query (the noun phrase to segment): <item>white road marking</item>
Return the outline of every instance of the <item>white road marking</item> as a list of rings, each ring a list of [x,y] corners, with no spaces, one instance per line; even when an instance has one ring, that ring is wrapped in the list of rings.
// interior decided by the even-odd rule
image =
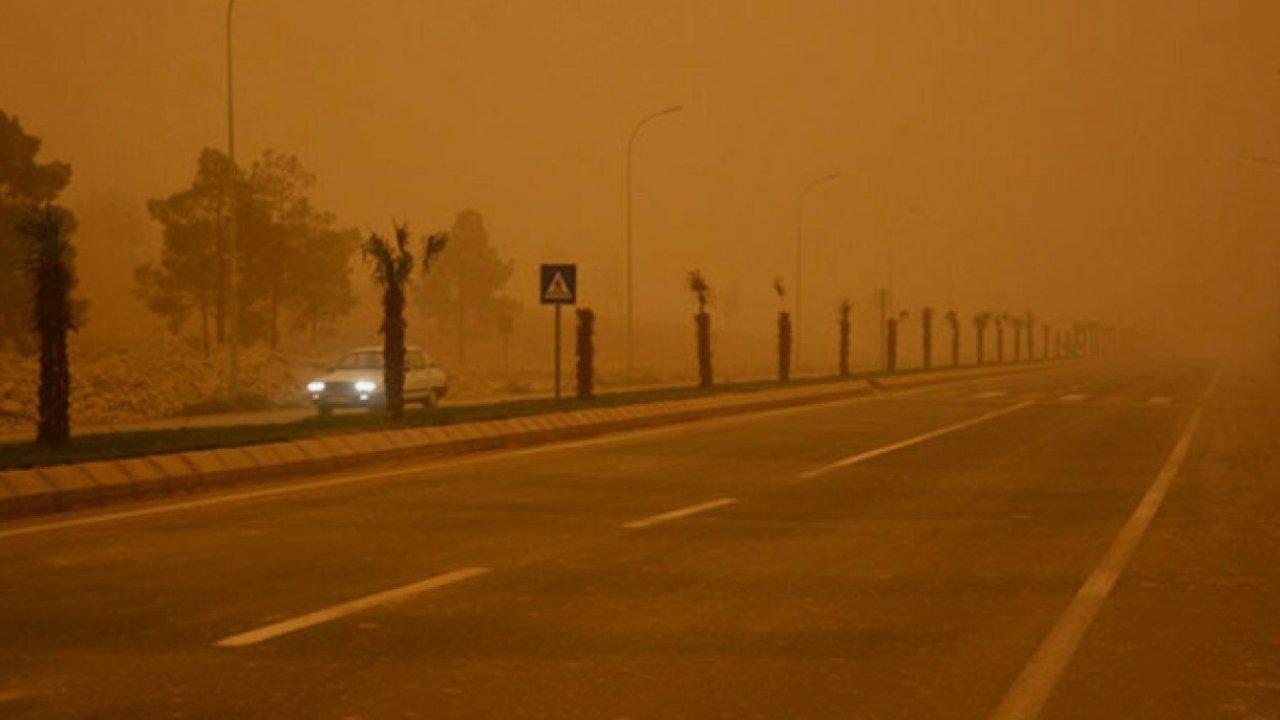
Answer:
[[[1202,405],[1196,409],[1184,428],[1167,460],[1100,562],[1090,574],[991,716],[989,720],[1036,720],[1082,640],[1153,519],[1188,453],[1193,438],[1202,421],[1203,409]],[[1208,399],[1221,371],[1219,366],[1206,387],[1203,398]]]
[[[420,593],[436,589],[489,572],[489,568],[471,567],[449,572],[421,581],[336,605],[328,608],[225,638],[213,644],[220,647],[240,647],[254,644],[360,612],[377,606],[399,601]]]
[[[1084,400],[1087,396],[1083,394],[1067,394],[1062,396],[1058,399],[1063,402],[1079,402]]]
[[[902,449],[997,418],[1025,408],[1034,403],[1023,402],[1005,407],[972,418],[887,445],[850,456],[811,470],[800,473],[799,478],[809,479]]]
[[[988,399],[1001,397],[1007,395],[1007,391],[988,391],[975,394],[973,397],[977,399]]]
[[[657,515],[622,524],[624,528],[637,529],[647,527],[671,520],[680,518],[707,511],[735,503],[737,499],[729,498],[722,498]]]
[[[1169,404],[1173,402],[1173,398],[1166,396],[1158,396],[1150,398],[1149,403],[1152,404]]]
[[[870,394],[781,408],[748,412],[721,417],[674,423],[670,425],[604,434],[599,436],[512,450],[500,449],[449,459],[435,459],[411,466],[375,472],[348,474],[312,481],[291,481],[286,484],[257,490],[227,493],[193,500],[167,501],[145,507],[89,515],[62,520],[21,525],[0,531],[0,539],[56,531],[250,500],[270,498],[355,483],[381,480],[421,473],[440,471],[473,464],[506,460],[531,455],[626,442],[695,429],[750,422],[862,402],[887,400],[934,391],[942,391],[987,380],[986,378],[962,379],[876,395]],[[1047,366],[1044,370],[1070,369],[1061,367]]]

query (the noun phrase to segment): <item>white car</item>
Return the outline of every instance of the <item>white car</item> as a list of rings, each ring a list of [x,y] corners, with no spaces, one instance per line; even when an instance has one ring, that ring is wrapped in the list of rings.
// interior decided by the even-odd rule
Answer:
[[[385,406],[384,381],[384,358],[382,347],[367,347],[354,350],[347,354],[324,375],[308,382],[307,391],[320,416],[328,416],[335,407],[363,407],[377,410]],[[425,407],[436,407],[447,391],[447,379],[445,374],[420,347],[406,347],[405,358],[405,378],[403,394],[405,402],[420,402]]]

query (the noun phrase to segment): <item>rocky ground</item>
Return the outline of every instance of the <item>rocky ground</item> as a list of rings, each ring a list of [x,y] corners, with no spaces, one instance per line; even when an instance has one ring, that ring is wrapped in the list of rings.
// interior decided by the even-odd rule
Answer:
[[[144,346],[106,346],[71,343],[73,422],[99,424],[178,415],[193,405],[217,398],[225,387],[225,355],[207,356],[177,340],[161,337]],[[244,391],[278,405],[297,402],[301,385],[321,362],[308,358],[250,347],[241,356]],[[0,431],[32,423],[35,417],[38,380],[38,359],[4,352],[0,357]]]
[[[79,426],[99,426],[226,410],[216,405],[225,392],[226,356],[222,351],[207,357],[179,339],[163,336],[145,344],[131,345],[84,343],[72,337],[72,423]],[[303,388],[308,379],[322,372],[336,357],[289,353],[257,347],[245,349],[241,356],[242,391],[256,402],[251,409],[294,406],[304,404]],[[37,415],[38,358],[0,352],[0,437],[30,428]],[[544,390],[541,377],[489,378],[446,367],[450,380],[450,397],[481,398],[497,395],[517,395]]]
[[[90,341],[71,336],[72,396],[71,412],[74,426],[106,426],[186,415],[230,411],[219,403],[226,390],[226,354],[221,350],[207,356],[184,340],[170,335],[157,335],[137,343]],[[252,410],[305,405],[303,389],[309,379],[323,372],[340,354],[273,351],[259,346],[245,349],[241,356],[242,390],[253,401]],[[0,351],[0,437],[24,433],[35,422],[38,381],[38,358]],[[509,378],[500,373],[483,374],[445,364],[452,400],[484,400],[550,392],[550,373],[540,369],[514,371]],[[687,381],[689,374],[670,370],[623,376],[615,370],[603,369],[597,373],[597,386],[602,392],[617,387]],[[573,358],[566,356],[564,368],[566,388],[573,385]],[[745,378],[767,373],[767,369],[753,369],[735,374]]]

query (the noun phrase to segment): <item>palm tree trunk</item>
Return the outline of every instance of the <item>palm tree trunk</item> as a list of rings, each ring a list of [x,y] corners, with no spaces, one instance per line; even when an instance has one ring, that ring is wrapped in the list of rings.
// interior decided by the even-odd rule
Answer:
[[[209,320],[209,310],[206,302],[202,300],[199,305],[201,318],[201,344],[202,354],[206,357],[210,354]]]
[[[710,315],[703,310],[694,317],[697,331],[697,340],[699,375],[700,386],[705,388],[713,386],[711,344],[711,336]]]
[[[405,333],[404,304],[405,300],[403,286],[396,282],[388,282],[384,292],[384,392],[386,411],[390,416],[397,418],[403,416],[404,404],[403,392],[405,376],[404,360],[405,356]]]
[[[777,323],[778,327],[777,334],[778,376],[780,382],[789,382],[791,369],[791,353],[792,333],[791,320],[789,312],[779,312]]]
[[[840,321],[839,328],[839,373],[841,377],[848,377],[850,373],[851,329],[851,325],[847,311],[843,311]]]
[[[898,319],[891,319],[887,321],[886,336],[886,370],[890,373],[896,372],[897,348]]]
[[[577,395],[578,399],[589,399],[593,397],[594,356],[594,343],[593,339],[595,317],[593,311],[587,308],[577,310],[576,356]]]
[[[931,314],[927,313],[922,318],[923,329],[922,327],[923,336],[922,341],[923,367],[929,370],[932,366],[932,321]]]

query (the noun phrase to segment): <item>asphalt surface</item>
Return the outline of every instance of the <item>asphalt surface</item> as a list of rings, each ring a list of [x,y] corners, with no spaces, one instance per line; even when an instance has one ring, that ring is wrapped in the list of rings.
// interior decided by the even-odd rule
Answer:
[[[1280,467],[1274,454],[1280,427],[1275,369],[1233,364],[1128,361],[1079,366],[614,436],[558,446],[291,480],[270,498],[234,491],[0,526],[0,717],[11,718],[1073,718],[1280,718]]]

